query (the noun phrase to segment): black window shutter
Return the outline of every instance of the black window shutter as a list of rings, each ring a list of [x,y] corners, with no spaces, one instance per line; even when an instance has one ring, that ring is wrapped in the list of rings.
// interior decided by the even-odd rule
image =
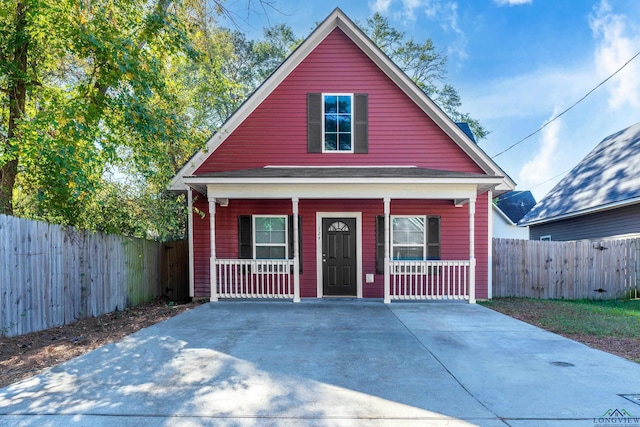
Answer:
[[[253,259],[253,249],[252,242],[253,238],[252,233],[252,217],[249,215],[238,215],[238,233],[239,249],[238,253],[240,259]]]
[[[322,93],[307,93],[307,104],[308,132],[307,136],[308,138],[308,153],[322,153]]]
[[[368,94],[354,94],[354,102],[355,106],[354,111],[354,153],[368,153]]]
[[[288,219],[288,251],[289,259],[293,259],[294,255],[294,251],[293,226],[293,217],[291,214]],[[301,273],[303,272],[302,251],[302,216],[298,216],[298,240],[299,262],[299,272]]]
[[[440,260],[440,216],[430,216],[426,218],[428,222],[427,237],[427,260]]]
[[[376,219],[376,274],[384,274],[384,266],[385,244],[385,225],[384,216],[377,216]]]

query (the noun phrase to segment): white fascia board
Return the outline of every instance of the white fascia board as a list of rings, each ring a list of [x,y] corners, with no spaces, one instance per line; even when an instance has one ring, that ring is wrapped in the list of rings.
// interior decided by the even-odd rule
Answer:
[[[415,184],[411,185],[390,183],[373,185],[368,182],[362,182],[339,185],[327,185],[315,183],[286,183],[266,185],[259,185],[247,183],[241,184],[207,184],[207,193],[209,198],[248,199],[286,199],[290,198],[311,199],[381,199],[386,197],[401,199],[475,199],[477,189],[475,185],[467,184],[452,184],[446,185],[424,184]]]
[[[635,204],[640,203],[640,197],[633,198],[608,204],[594,207],[564,214],[552,217],[546,217],[541,219],[517,223],[520,226],[532,226],[572,218],[614,209],[624,207]]]

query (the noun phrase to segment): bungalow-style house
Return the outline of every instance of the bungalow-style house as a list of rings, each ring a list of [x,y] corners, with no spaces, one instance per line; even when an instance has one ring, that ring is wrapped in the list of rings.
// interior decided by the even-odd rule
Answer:
[[[529,191],[513,191],[502,194],[494,199],[493,210],[493,238],[499,238],[522,239],[529,240],[529,229],[525,226],[518,226],[517,224],[524,216],[536,203],[533,194]]]
[[[518,224],[529,226],[531,240],[555,240],[559,241],[582,240],[596,240],[608,238],[640,237],[640,122],[605,138],[544,197]]]
[[[399,299],[449,298],[472,301],[489,296],[490,211],[493,195],[515,188],[511,179],[340,10],[336,8],[230,118],[208,142],[174,177],[170,189],[188,192],[188,203],[204,214],[189,216],[190,263],[190,291],[192,297],[225,298],[288,298],[296,302],[303,298],[341,297]]]

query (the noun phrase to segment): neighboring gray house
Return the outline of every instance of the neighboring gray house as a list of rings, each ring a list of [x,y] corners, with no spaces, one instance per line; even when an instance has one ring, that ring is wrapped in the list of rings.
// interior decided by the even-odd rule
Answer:
[[[561,241],[632,237],[640,236],[640,122],[604,139],[521,220],[518,225],[530,226],[530,240],[557,240]]]
[[[512,191],[501,195],[494,200],[493,207],[493,230],[492,237],[497,238],[529,239],[529,231],[528,227],[522,227],[517,225],[518,221],[536,204],[535,199],[530,191]]]

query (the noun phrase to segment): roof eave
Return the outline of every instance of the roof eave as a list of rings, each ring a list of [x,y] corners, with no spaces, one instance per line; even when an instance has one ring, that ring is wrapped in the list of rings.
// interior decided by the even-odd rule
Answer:
[[[579,211],[559,215],[552,217],[548,217],[525,221],[520,221],[517,225],[526,226],[531,226],[563,220],[609,210],[640,203],[640,196],[599,206],[584,209]]]

